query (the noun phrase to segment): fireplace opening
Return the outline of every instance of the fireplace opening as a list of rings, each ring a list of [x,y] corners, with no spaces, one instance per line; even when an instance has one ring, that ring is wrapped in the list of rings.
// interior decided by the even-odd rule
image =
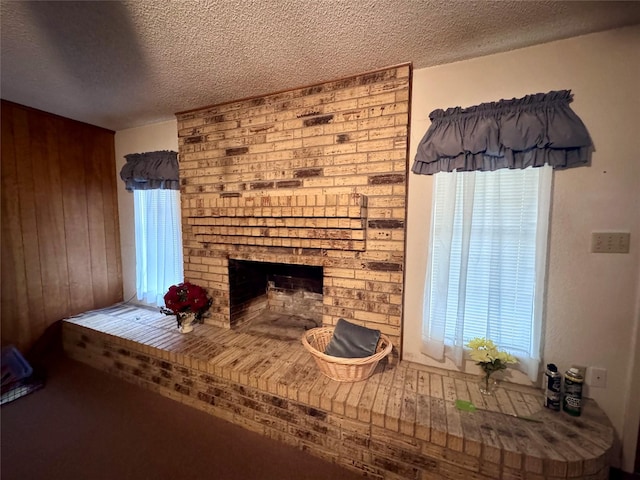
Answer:
[[[313,266],[252,261],[229,259],[230,328],[239,328],[248,332],[281,339],[299,339],[304,330],[322,325],[323,297],[323,267]]]

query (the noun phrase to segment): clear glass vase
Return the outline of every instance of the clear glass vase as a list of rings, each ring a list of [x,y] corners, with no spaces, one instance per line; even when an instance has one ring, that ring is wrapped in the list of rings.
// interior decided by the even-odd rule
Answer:
[[[492,375],[492,373],[483,373],[480,377],[478,384],[479,390],[484,395],[494,395],[497,387],[497,383],[496,379]]]

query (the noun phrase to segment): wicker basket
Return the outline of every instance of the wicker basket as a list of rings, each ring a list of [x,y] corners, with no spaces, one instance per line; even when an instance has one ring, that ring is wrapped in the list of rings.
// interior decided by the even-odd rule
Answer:
[[[318,327],[306,331],[302,338],[302,344],[312,355],[321,372],[325,375],[334,380],[344,382],[354,382],[364,380],[372,375],[379,361],[390,353],[393,347],[389,338],[381,332],[375,354],[371,356],[359,358],[346,358],[330,356],[323,353],[330,341],[335,327]]]

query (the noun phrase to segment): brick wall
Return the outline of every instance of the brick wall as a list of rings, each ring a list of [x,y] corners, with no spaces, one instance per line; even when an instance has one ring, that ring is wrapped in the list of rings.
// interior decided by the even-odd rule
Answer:
[[[399,348],[401,336],[408,134],[411,65],[399,66],[307,87],[177,114],[179,142],[185,279],[207,287],[214,298],[214,304],[206,323],[230,328],[228,259],[323,266],[323,325],[334,325],[340,317],[383,331]]]

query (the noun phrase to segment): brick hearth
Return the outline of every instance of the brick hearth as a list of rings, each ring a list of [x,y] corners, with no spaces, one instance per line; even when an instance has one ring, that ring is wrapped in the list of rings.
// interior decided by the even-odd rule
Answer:
[[[479,395],[475,377],[398,361],[395,355],[387,362],[382,362],[370,380],[344,384],[324,377],[298,339],[259,334],[245,329],[234,330],[203,324],[186,336],[177,331],[174,319],[149,309],[123,305],[84,314],[63,321],[64,348],[69,356],[171,398],[359,472],[371,479],[561,479],[565,478],[606,479],[614,429],[594,401],[586,400],[583,415],[577,418],[544,409],[540,390],[509,384],[502,385],[494,398]],[[468,400],[489,411],[461,412],[453,406],[456,399]],[[543,422],[538,424],[510,416],[514,414],[531,416]]]

